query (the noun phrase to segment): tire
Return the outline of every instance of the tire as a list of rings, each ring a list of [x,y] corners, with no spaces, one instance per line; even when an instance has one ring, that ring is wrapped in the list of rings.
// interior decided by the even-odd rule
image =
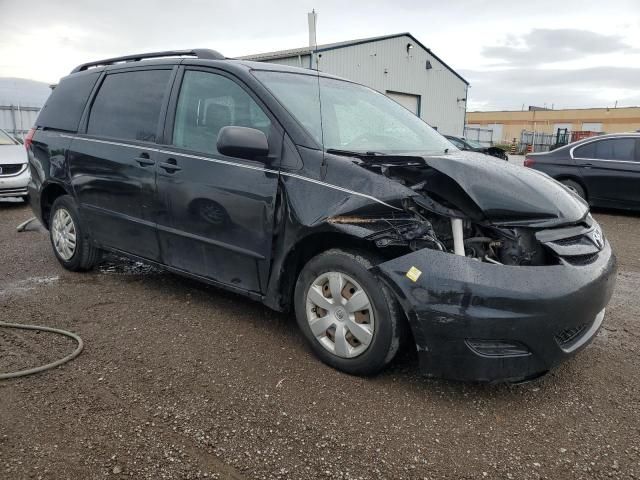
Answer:
[[[572,180],[568,179],[565,179],[560,181],[560,182],[575,193],[582,198],[582,199],[587,200],[587,198],[585,190],[580,184]]]
[[[299,327],[315,354],[325,363],[345,373],[356,375],[373,375],[381,371],[395,356],[400,345],[404,317],[400,306],[391,292],[368,270],[378,262],[375,256],[366,251],[333,249],[320,254],[313,258],[304,266],[297,279],[294,296],[295,313]],[[309,301],[311,288],[315,288],[315,299],[320,294],[326,297],[318,303],[333,302],[332,290],[329,286],[329,280],[322,280],[326,277],[334,279],[338,274],[342,278],[341,303],[348,301],[342,294],[355,296],[354,291],[358,294],[358,299],[362,302],[362,294],[357,292],[362,289],[368,300],[367,309],[348,313],[347,302],[339,313],[341,305],[331,312],[318,307],[316,303]],[[349,329],[349,325],[358,332],[357,338]],[[323,333],[319,333],[328,323],[332,324]],[[338,342],[338,338],[347,338],[347,345],[342,341]],[[311,321],[316,325],[315,334],[312,330]],[[314,323],[321,319],[328,319],[320,323]],[[347,332],[343,337],[338,332]],[[331,295],[328,299],[325,294]]]
[[[31,203],[30,202],[30,198],[29,195],[25,195],[20,198],[27,204]]]
[[[49,220],[49,228],[50,240],[57,259],[65,269],[72,271],[87,271],[92,269],[100,260],[101,256],[101,252],[98,248],[94,246],[84,226],[81,222],[76,205],[72,197],[68,195],[64,195],[57,198],[52,205]],[[75,247],[64,249],[60,236],[65,229],[54,225],[54,222],[62,223],[63,218],[66,225],[71,225],[68,229],[72,228],[72,232],[75,237]],[[72,236],[68,233],[62,237],[69,238]],[[66,219],[70,219],[71,224],[66,223]],[[56,215],[61,216],[56,220]]]

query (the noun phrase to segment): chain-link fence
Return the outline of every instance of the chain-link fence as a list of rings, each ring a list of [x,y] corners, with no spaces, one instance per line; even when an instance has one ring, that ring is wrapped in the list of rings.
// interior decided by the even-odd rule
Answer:
[[[581,131],[576,131],[572,132],[567,129],[559,129],[554,133],[548,133],[532,131],[528,131],[522,130],[518,147],[518,153],[539,152],[546,152],[554,149],[582,139],[601,134],[603,132]]]
[[[557,143],[557,135],[553,134],[533,131],[523,131],[521,132],[519,150],[521,152],[546,152],[552,150]]]
[[[492,129],[465,126],[464,133],[464,137],[467,139],[476,141],[486,146],[493,146],[493,137],[494,133]]]

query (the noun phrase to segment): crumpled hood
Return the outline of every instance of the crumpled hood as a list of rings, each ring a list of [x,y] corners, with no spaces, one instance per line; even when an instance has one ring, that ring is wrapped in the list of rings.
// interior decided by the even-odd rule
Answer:
[[[13,164],[26,164],[28,160],[27,154],[24,145],[0,145],[0,165]]]
[[[538,171],[523,167],[512,165],[507,162],[472,152],[456,152],[445,156],[429,156],[423,158],[429,166],[454,180],[483,212],[487,219],[500,224],[521,224],[550,225],[577,222],[588,213],[588,204],[550,177]]]

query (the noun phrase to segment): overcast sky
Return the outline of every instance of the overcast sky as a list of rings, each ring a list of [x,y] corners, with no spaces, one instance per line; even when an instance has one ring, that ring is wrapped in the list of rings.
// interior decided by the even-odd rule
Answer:
[[[229,57],[274,50],[305,46],[308,42],[306,13],[314,7],[318,13],[318,44],[409,31],[470,82],[468,109],[518,109],[529,104],[559,108],[598,106],[623,106],[640,105],[640,0],[577,1],[571,0],[522,2],[515,0],[420,0],[412,1],[281,0],[269,2],[249,0],[220,1],[214,0],[83,0],[31,0],[27,2],[0,0],[0,77],[19,77],[54,83],[79,63],[111,56],[147,51],[200,47],[217,49]]]

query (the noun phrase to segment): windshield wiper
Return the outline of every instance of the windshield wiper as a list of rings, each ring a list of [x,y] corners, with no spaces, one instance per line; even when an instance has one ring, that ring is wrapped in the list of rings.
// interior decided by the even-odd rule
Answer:
[[[346,150],[336,149],[327,149],[326,152],[331,154],[347,156],[364,157],[372,157],[383,156],[388,155],[383,153],[374,151],[369,151],[363,152]]]

